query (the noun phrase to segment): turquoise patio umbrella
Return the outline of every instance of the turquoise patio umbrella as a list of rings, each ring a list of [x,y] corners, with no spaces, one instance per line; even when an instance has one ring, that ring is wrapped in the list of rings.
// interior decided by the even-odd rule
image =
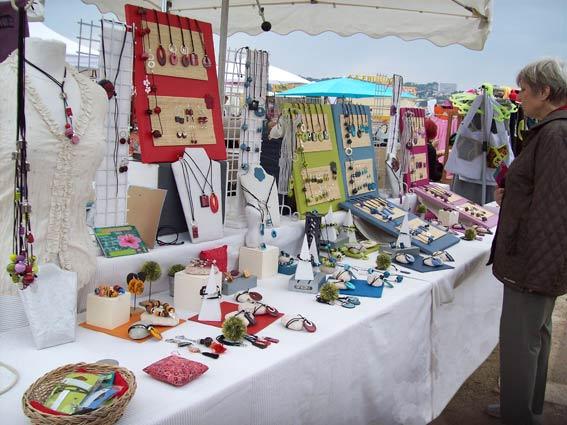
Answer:
[[[288,90],[276,94],[276,96],[289,97],[293,96],[320,97],[361,98],[378,97],[392,97],[392,91],[389,87],[377,84],[371,82],[354,79],[344,77],[320,81],[307,84]],[[403,93],[402,97],[408,97],[415,98],[415,96],[407,93]]]

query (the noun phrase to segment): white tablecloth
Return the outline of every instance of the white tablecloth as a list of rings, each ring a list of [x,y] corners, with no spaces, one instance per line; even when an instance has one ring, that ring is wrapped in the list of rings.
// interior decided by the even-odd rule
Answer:
[[[462,242],[450,250],[457,259],[455,270],[423,274],[411,273],[422,280],[406,279],[393,289],[385,288],[382,299],[362,298],[362,305],[352,310],[317,303],[312,295],[289,292],[283,277],[260,281],[260,289],[266,301],[286,313],[303,313],[318,325],[316,334],[288,331],[276,322],[261,333],[281,340],[264,351],[253,347],[233,347],[217,361],[181,350],[182,355],[209,365],[210,369],[205,375],[185,387],[177,388],[155,381],[142,371],[145,366],[168,355],[176,349],[171,343],[150,341],[139,344],[79,328],[75,343],[40,351],[35,350],[27,327],[0,334],[0,359],[17,367],[22,377],[15,388],[0,397],[0,411],[8,424],[27,423],[20,406],[21,395],[32,382],[47,371],[67,363],[114,358],[137,375],[138,388],[120,424],[365,424],[426,424],[438,415],[465,379],[480,365],[496,344],[502,287],[490,276],[490,270],[483,265],[490,241],[487,237],[484,242]],[[194,338],[218,335],[218,329],[191,322],[166,332],[165,337],[183,334]],[[443,298],[435,296],[437,290],[450,296]]]

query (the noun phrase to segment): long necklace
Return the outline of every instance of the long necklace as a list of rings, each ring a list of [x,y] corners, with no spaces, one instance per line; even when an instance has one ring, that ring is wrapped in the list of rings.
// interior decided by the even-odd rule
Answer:
[[[158,15],[157,11],[154,8],[154,15],[156,23],[156,25],[158,33],[158,39],[159,45],[156,50],[156,57],[158,62],[160,66],[165,66],[167,61],[165,49],[164,49],[162,44],[161,33]]]
[[[181,62],[184,67],[188,67],[190,65],[190,61],[188,53],[188,49],[185,43],[183,27],[181,19],[179,15],[177,15],[180,30],[182,41],[182,45],[180,48],[181,58]]]
[[[212,64],[212,62],[207,53],[207,52],[204,40],[203,34],[200,28],[199,21],[195,19],[195,24],[199,35],[204,54],[201,62],[204,68],[210,68]]]
[[[191,21],[188,17],[186,19],[188,23],[188,28],[190,37],[191,45],[191,49],[192,51],[190,55],[189,54],[190,64],[193,66],[197,66],[199,62],[198,57],[195,50],[195,45],[192,33],[191,26]]]
[[[180,163],[182,168],[184,180],[188,196],[190,210],[191,212],[191,230],[193,238],[198,238],[199,234],[198,227],[196,221],[193,201],[192,194],[190,186],[190,182],[189,175],[187,171],[188,165],[185,160],[181,157]]]
[[[65,114],[65,129],[64,133],[67,138],[69,138],[72,144],[78,144],[80,140],[79,136],[74,132],[73,123],[73,115],[72,110],[68,103],[67,99],[67,95],[64,89],[67,73],[67,69],[65,66],[64,71],[63,80],[60,82],[48,73],[32,63],[29,60],[25,59],[25,62],[40,72],[47,77],[61,89],[60,97],[63,102]]]
[[[9,263],[6,269],[13,282],[23,289],[33,283],[38,271],[36,258],[33,254],[33,245],[34,239],[31,228],[31,206],[29,202],[28,174],[30,170],[27,158],[26,124],[25,117],[25,76],[24,19],[26,13],[23,7],[19,5],[18,10],[19,23],[18,40],[17,98],[17,134],[16,151],[13,157],[15,164],[13,207],[14,205],[13,222],[13,245]]]
[[[329,138],[329,136],[327,128],[325,114],[324,110],[323,105],[319,105],[320,107],[322,117],[323,125],[323,138],[324,140],[328,140]]]
[[[219,201],[214,189],[212,182],[213,182],[212,161],[213,160],[209,159],[209,166],[206,176],[196,162],[191,156],[187,155],[187,158],[189,158],[196,168],[200,175],[204,178],[204,182],[202,186],[200,184],[198,180],[196,175],[191,167],[189,168],[201,190],[200,203],[201,207],[205,208],[209,207],[213,213],[217,213],[219,209]],[[211,194],[208,196],[204,193],[207,185],[211,188]],[[183,158],[186,156],[185,152]],[[210,176],[210,182],[209,179],[209,174]]]
[[[171,65],[176,65],[178,62],[177,51],[177,47],[174,45],[171,30],[170,17],[169,13],[166,13],[166,17],[167,21],[169,36],[170,43],[169,44],[168,49],[170,52],[169,60]]]
[[[260,233],[263,236],[265,232],[265,226],[272,226],[273,224],[271,213],[268,204],[273,190],[275,185],[275,178],[273,178],[266,200],[262,200],[243,185],[241,185],[243,191],[248,194],[258,202],[258,206],[248,203],[246,204],[252,207],[259,211],[261,216]],[[278,235],[274,229],[272,232],[272,237],[274,238]],[[267,223],[265,220],[265,216],[267,212],[268,218]]]

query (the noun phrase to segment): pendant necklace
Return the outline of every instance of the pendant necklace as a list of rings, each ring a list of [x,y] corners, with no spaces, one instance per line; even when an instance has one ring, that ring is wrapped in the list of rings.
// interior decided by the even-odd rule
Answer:
[[[260,235],[264,237],[266,225],[271,227],[273,223],[270,210],[268,204],[270,198],[275,184],[275,179],[274,177],[265,201],[262,200],[243,185],[241,185],[242,190],[248,194],[258,202],[258,207],[248,202],[247,204],[255,209],[260,212],[261,217],[260,230]],[[271,234],[272,238],[277,238],[277,232],[273,228]],[[268,219],[266,223],[265,219],[266,214],[268,215]]]
[[[317,134],[317,140],[321,141],[325,140],[323,138],[323,135],[321,123],[318,111],[318,104],[315,104],[315,113],[317,118],[318,130],[316,134]]]
[[[315,142],[318,140],[318,136],[316,132],[314,131],[314,127],[312,115],[312,110],[310,106],[306,104],[306,107],[308,107],[309,113],[310,122],[311,130],[311,139],[314,143]]]
[[[180,48],[181,58],[181,62],[184,67],[188,67],[190,64],[190,60],[188,54],[188,49],[185,43],[183,27],[181,19],[179,15],[177,15],[182,41],[182,45]]]
[[[219,201],[212,184],[213,179],[212,166],[212,161],[213,160],[209,159],[209,166],[206,176],[192,157],[184,153],[183,158],[188,157],[194,165],[198,171],[200,175],[204,178],[204,184],[201,186],[193,170],[189,165],[189,170],[192,174],[198,184],[201,191],[200,200],[200,204],[202,208],[210,208],[213,213],[217,213],[219,209]],[[208,197],[205,193],[205,189],[208,184],[211,190],[211,193]],[[209,174],[211,180],[209,182]]]
[[[149,25],[147,19],[147,14],[145,9],[139,8],[142,13],[143,18],[140,24],[145,23],[145,28],[141,24],[142,46],[143,50],[141,55],[141,59],[146,62],[146,66],[149,71],[147,72],[151,72],[155,66],[155,59],[153,53],[151,53],[150,40],[150,31]],[[146,50],[145,42],[146,40],[146,34],[147,36],[147,43],[148,45]]]
[[[182,170],[188,196],[189,204],[191,215],[191,232],[193,238],[198,238],[199,234],[198,227],[196,221],[193,201],[192,194],[190,187],[190,182],[189,175],[187,171],[188,164],[186,162],[182,157],[180,163]]]
[[[190,37],[191,45],[191,53],[189,56],[189,60],[191,65],[196,67],[199,63],[198,55],[196,53],[195,45],[192,33],[191,26],[191,20],[188,18],[186,18],[188,23],[188,28]]]
[[[168,26],[169,38],[170,42],[168,47],[169,53],[170,51],[169,61],[171,65],[176,65],[178,62],[177,51],[177,47],[174,45],[172,37],[170,19],[170,14],[166,13],[167,24]]]
[[[328,140],[329,138],[329,136],[327,128],[325,114],[323,105],[320,105],[321,115],[322,115],[323,127],[323,138],[324,140]]]
[[[212,62],[207,53],[203,35],[200,28],[199,21],[195,19],[195,24],[200,38],[201,44],[204,54],[202,60],[202,64],[204,68],[210,68],[212,64]]]
[[[359,105],[355,105],[356,115],[356,129],[357,127],[356,134],[358,138],[361,138],[362,136],[361,123],[361,116],[360,112]]]
[[[159,45],[156,50],[156,57],[158,62],[160,66],[165,66],[167,61],[165,49],[163,47],[162,43],[160,26],[157,12],[154,8],[154,13],[158,35],[158,41]]]
[[[61,83],[48,73],[32,63],[29,60],[25,59],[25,62],[40,72],[47,77],[61,89],[60,97],[63,102],[65,114],[65,126],[64,135],[69,138],[72,144],[78,144],[80,140],[79,136],[74,132],[73,123],[73,115],[72,110],[68,103],[67,99],[67,95],[64,89],[67,73],[67,69],[65,65],[63,79]]]

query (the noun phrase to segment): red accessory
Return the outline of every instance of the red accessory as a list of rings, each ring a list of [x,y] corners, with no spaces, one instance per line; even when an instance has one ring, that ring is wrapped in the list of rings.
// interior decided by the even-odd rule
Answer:
[[[163,382],[165,382],[175,386],[182,386],[192,381],[202,375],[208,370],[208,366],[198,362],[192,361],[176,355],[171,355],[154,363],[142,370],[154,378]]]
[[[213,213],[217,213],[219,209],[219,201],[217,196],[213,191],[209,197],[209,204],[210,208]]]
[[[216,262],[216,265],[221,272],[227,272],[228,254],[227,250],[228,248],[227,244],[223,246],[208,250],[204,250],[200,252],[199,257],[202,260],[207,261],[210,263]]]

